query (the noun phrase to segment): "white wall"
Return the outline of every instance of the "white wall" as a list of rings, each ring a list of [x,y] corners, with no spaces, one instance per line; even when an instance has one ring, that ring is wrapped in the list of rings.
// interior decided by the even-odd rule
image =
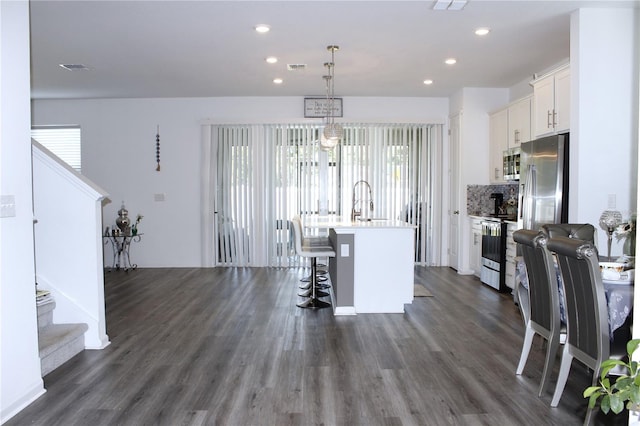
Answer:
[[[33,218],[31,186],[30,92],[29,49],[29,10],[27,1],[1,2],[0,3],[0,61],[2,65],[0,76],[0,194],[4,196],[11,195],[15,197],[15,216],[0,218],[0,369],[1,373],[0,396],[0,422],[6,421],[44,392],[38,349],[37,324],[33,252]]]
[[[460,169],[460,175],[459,201],[460,213],[458,252],[459,265],[458,272],[462,274],[469,274],[473,273],[469,265],[469,254],[471,233],[470,222],[466,213],[466,186],[472,184],[489,184],[489,114],[497,109],[506,106],[509,100],[509,88],[464,88],[452,97],[450,115],[462,111],[461,136],[459,165]]]
[[[573,14],[571,20],[571,85],[570,194],[569,215],[572,222],[590,222],[598,228],[599,217],[608,206],[609,194],[616,198],[615,209],[620,211],[624,218],[637,211],[637,193],[638,89],[638,30],[640,10],[633,13],[624,9],[581,9]],[[601,253],[606,253],[606,233],[600,228],[598,245]],[[614,240],[612,255],[622,254],[622,243]]]
[[[134,243],[131,249],[132,262],[142,267],[201,267],[200,192],[200,162],[201,126],[202,122],[225,123],[319,122],[319,119],[303,119],[303,97],[254,98],[234,97],[226,98],[130,99],[100,100],[34,100],[33,105],[33,124],[80,124],[82,131],[82,151],[83,173],[110,194],[111,203],[104,207],[104,226],[113,226],[122,200],[126,203],[130,218],[140,214],[144,215],[139,230],[144,234],[140,243]],[[446,123],[449,102],[447,98],[343,98],[344,122],[401,122]],[[161,159],[161,172],[156,172],[155,141],[156,125],[160,125]],[[110,247],[105,247],[105,264],[111,263]],[[164,194],[165,202],[154,201],[154,194]]]

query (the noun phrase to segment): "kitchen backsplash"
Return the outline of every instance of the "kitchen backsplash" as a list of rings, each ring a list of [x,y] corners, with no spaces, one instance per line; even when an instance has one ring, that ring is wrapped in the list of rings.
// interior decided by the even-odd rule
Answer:
[[[514,184],[494,185],[467,185],[467,214],[477,216],[491,216],[494,212],[494,199],[490,198],[492,193],[503,193],[503,199],[505,203],[511,198],[515,199],[516,207],[516,212],[517,209],[519,185],[515,182]]]

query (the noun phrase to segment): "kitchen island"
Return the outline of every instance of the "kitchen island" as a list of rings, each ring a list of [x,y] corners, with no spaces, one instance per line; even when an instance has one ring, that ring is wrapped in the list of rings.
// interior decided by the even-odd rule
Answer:
[[[332,216],[312,216],[303,219],[303,227],[315,230],[327,229],[331,242],[336,252],[336,258],[329,258],[329,270],[332,286],[331,296],[335,315],[353,315],[361,313],[403,313],[405,304],[412,303],[414,287],[414,248],[415,226],[402,221],[377,219],[352,221],[348,218]]]

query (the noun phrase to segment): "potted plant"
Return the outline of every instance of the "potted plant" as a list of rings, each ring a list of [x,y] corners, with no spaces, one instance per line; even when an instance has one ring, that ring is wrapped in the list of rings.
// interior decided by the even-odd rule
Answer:
[[[584,398],[589,398],[589,408],[594,408],[600,399],[600,409],[606,414],[611,411],[618,415],[625,407],[631,412],[640,408],[640,376],[639,363],[632,360],[632,356],[635,351],[640,345],[640,339],[632,339],[627,344],[628,362],[616,359],[610,359],[603,361],[601,365],[600,384],[597,386],[591,386],[586,389],[583,394]],[[615,368],[623,369],[625,373],[617,377],[613,383],[608,376],[609,372]]]

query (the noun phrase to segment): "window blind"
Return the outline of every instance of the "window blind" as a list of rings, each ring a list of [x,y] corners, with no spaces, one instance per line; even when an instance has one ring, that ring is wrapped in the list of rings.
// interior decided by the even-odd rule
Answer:
[[[36,126],[32,128],[31,137],[41,144],[50,151],[77,171],[81,173],[81,131],[80,126]]]

